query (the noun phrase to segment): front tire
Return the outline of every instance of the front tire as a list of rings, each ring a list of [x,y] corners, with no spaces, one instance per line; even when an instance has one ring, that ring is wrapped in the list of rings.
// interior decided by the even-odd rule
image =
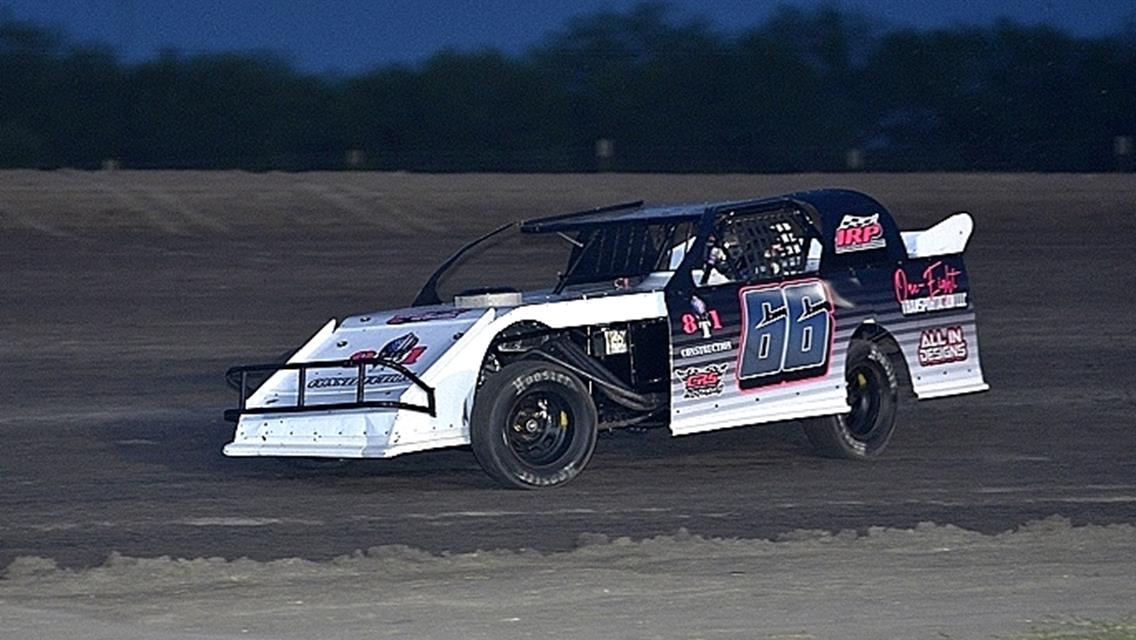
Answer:
[[[490,375],[478,391],[471,419],[471,445],[476,458],[485,471],[498,482],[509,488],[531,489],[561,485],[576,477],[588,462],[594,450],[597,433],[596,409],[587,388],[581,380],[564,368],[550,363],[528,360],[513,363]]]
[[[878,456],[887,447],[895,428],[898,383],[894,367],[888,357],[875,343],[857,340],[850,345],[846,361],[846,377],[850,413],[811,419],[804,423],[805,434],[817,452],[828,457],[863,460]]]

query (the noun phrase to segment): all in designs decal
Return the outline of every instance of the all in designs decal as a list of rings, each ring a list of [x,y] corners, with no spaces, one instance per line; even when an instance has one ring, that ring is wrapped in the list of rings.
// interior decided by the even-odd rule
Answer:
[[[886,246],[883,228],[879,221],[879,212],[868,216],[859,216],[848,214],[843,217],[836,231],[834,240],[835,252],[839,254],[882,248]]]
[[[908,315],[967,307],[967,293],[959,291],[958,277],[963,272],[942,261],[937,261],[927,266],[918,276],[911,276],[901,267],[894,273],[894,285],[895,295],[904,315]]]
[[[699,367],[679,368],[674,370],[674,375],[682,382],[684,389],[684,398],[691,399],[719,395],[724,392],[724,375],[729,365],[724,364],[712,364]]]
[[[819,279],[779,285],[745,288],[740,291],[743,329],[738,368],[739,387],[747,389],[793,380],[798,380],[826,375],[828,368],[834,321],[833,306],[826,288]]]
[[[918,358],[920,365],[926,367],[962,361],[968,359],[968,347],[964,330],[959,326],[941,328],[934,328],[923,331],[920,336],[918,352]]]

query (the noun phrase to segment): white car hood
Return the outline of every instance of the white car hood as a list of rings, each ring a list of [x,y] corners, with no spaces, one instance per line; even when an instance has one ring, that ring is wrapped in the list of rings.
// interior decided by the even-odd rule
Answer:
[[[348,317],[336,326],[335,319],[329,322],[289,359],[288,363],[330,361],[347,362],[353,359],[383,357],[398,363],[416,375],[421,375],[460,339],[468,329],[493,310],[489,309],[461,309],[446,305],[439,305],[376,312]],[[310,406],[355,401],[358,378],[358,367],[308,368],[304,375],[304,404]],[[248,400],[247,407],[254,408],[295,404],[300,376],[294,369],[275,372]],[[412,382],[401,372],[379,365],[366,365],[365,370],[366,400],[396,399]]]

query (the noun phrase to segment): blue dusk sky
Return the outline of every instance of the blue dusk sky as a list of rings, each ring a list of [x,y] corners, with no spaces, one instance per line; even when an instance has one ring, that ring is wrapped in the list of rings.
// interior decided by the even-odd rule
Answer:
[[[205,52],[267,50],[279,53],[305,71],[354,73],[392,62],[414,63],[445,47],[466,51],[488,47],[518,54],[563,27],[574,16],[605,10],[625,11],[640,3],[636,0],[325,0],[0,0],[0,16],[57,27],[75,41],[110,44],[128,61],[146,60],[166,48],[189,54]],[[795,0],[766,2],[757,0],[701,0],[668,3],[676,19],[702,16],[723,33],[737,32],[762,21],[780,5],[810,8],[825,6],[866,14],[885,27],[947,27],[959,24],[988,24],[1002,16],[1026,24],[1048,24],[1075,35],[1094,36],[1113,33],[1136,22],[1136,2],[1129,0],[1058,1],[1054,0],[839,0]]]

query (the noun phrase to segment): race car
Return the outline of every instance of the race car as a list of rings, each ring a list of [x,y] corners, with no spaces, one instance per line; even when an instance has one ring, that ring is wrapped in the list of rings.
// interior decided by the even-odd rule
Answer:
[[[674,436],[773,422],[801,421],[809,441],[824,455],[865,460],[883,452],[894,432],[898,389],[903,386],[921,400],[987,390],[979,360],[974,308],[962,254],[974,227],[970,214],[957,213],[925,231],[900,232],[886,207],[863,193],[841,189],[823,189],[745,201],[657,206],[635,202],[505,225],[462,247],[429,278],[409,308],[332,319],[283,363],[233,367],[226,376],[241,395],[238,408],[225,413],[237,426],[225,455],[339,459],[382,458],[431,449],[468,445],[487,474],[507,487],[528,489],[560,485],[576,477],[590,461],[600,430],[665,427]]]

